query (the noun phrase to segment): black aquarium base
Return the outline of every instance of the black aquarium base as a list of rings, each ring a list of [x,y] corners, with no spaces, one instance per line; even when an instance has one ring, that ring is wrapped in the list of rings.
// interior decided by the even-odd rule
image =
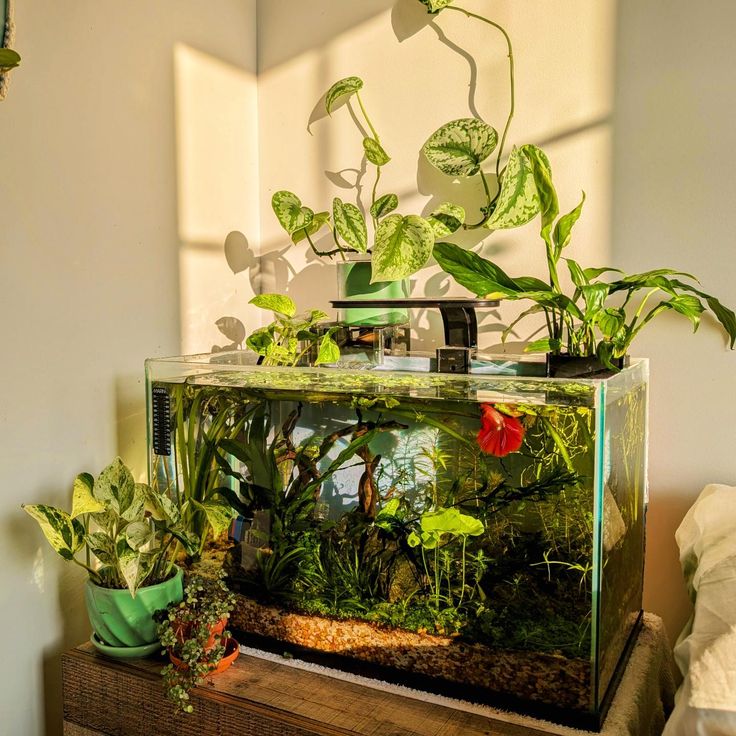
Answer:
[[[595,357],[580,357],[565,355],[559,355],[548,353],[546,357],[546,376],[556,378],[575,378],[594,377],[599,378],[615,373]],[[629,355],[616,359],[612,359],[611,363],[616,369],[621,370],[629,365]]]
[[[511,711],[570,727],[597,732],[601,729],[641,628],[643,612],[640,612],[619,660],[598,712],[587,712],[559,707],[504,693],[500,693],[476,686],[405,671],[337,654],[325,652],[285,642],[269,637],[232,629],[235,637],[243,645],[281,655],[289,658],[294,657],[304,661],[374,679],[468,702],[485,705],[501,710]]]

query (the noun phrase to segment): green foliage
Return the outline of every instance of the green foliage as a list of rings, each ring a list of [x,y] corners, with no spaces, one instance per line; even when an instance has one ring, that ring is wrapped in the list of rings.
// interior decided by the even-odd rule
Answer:
[[[328,315],[320,310],[313,310],[302,316],[296,317],[296,305],[289,297],[277,294],[261,294],[250,300],[251,304],[273,312],[276,319],[269,325],[256,330],[247,338],[246,343],[248,347],[263,358],[263,364],[269,366],[297,366],[311,351],[316,350],[314,365],[337,362],[340,357],[339,347],[333,338],[336,328],[332,328],[321,334],[317,329],[319,323],[325,320]]]
[[[584,199],[569,213],[558,218],[557,200],[548,166],[541,157],[534,165],[534,176],[540,196],[542,228],[541,235],[545,245],[549,276],[549,285],[533,277],[510,277],[496,263],[449,243],[436,243],[433,254],[441,267],[461,284],[479,296],[512,300],[528,300],[535,304],[504,332],[504,340],[522,317],[541,312],[545,314],[548,327],[548,337],[529,343],[527,350],[570,354],[574,356],[597,356],[604,364],[613,369],[612,360],[627,354],[634,339],[656,316],[668,311],[680,314],[690,320],[694,331],[698,330],[701,314],[709,308],[721,325],[733,350],[736,339],[736,315],[715,297],[688,283],[696,278],[667,268],[628,276],[613,268],[585,269],[572,259],[565,259],[574,287],[570,296],[563,293],[557,268],[564,249],[569,245],[572,229],[580,216]],[[621,274],[619,278],[607,281],[600,277],[610,273]],[[641,291],[646,292],[638,303],[633,298]]]
[[[231,634],[225,630],[220,634],[215,634],[213,628],[228,618],[236,600],[226,587],[222,573],[216,578],[193,576],[186,583],[183,602],[171,605],[159,617],[158,633],[162,646],[179,659],[183,665],[180,669],[171,663],[161,670],[166,697],[185,713],[192,713],[194,709],[189,696],[190,690],[203,682],[209,672],[215,668],[225,654],[225,645]]]
[[[42,504],[26,505],[22,507],[39,525],[48,542],[61,557],[86,569],[92,581],[103,587],[119,589],[127,587],[133,597],[142,585],[154,585],[169,578],[174,564],[175,540],[186,540],[189,552],[197,543],[181,525],[178,512],[170,506],[167,499],[147,485],[135,483],[132,473],[117,457],[94,481],[89,473],[79,474],[73,484],[72,513]],[[84,549],[86,553],[86,562],[80,561],[77,556]]]
[[[384,218],[378,227],[373,250],[371,283],[398,280],[413,273],[426,263],[431,255],[434,242],[434,232],[428,221],[416,215],[405,216],[393,214]]]
[[[446,175],[456,177],[470,177],[479,173],[482,162],[488,158],[497,146],[498,138],[496,131],[490,126],[475,117],[450,121],[434,132],[423,146],[422,151],[430,163]]]
[[[451,4],[454,0],[418,0],[427,7],[429,13],[434,14],[438,13],[444,8]]]
[[[356,76],[352,76],[340,80],[331,86],[325,96],[325,107],[328,114],[331,114],[335,104],[340,100],[344,98],[348,98],[363,88],[364,84],[363,80]]]
[[[20,64],[21,58],[19,54],[13,50],[8,48],[0,48],[0,73],[6,72],[16,67]]]

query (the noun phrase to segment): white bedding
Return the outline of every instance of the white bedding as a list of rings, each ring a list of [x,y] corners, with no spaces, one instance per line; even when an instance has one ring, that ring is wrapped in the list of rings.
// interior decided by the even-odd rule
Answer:
[[[685,679],[676,696],[676,705],[662,736],[736,736],[736,487],[712,484],[705,488],[685,517],[676,534],[684,576],[694,605],[694,615],[679,637],[675,650],[675,659]]]

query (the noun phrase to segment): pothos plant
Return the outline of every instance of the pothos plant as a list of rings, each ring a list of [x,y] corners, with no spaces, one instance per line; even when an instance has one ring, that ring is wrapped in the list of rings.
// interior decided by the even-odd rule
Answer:
[[[320,310],[311,310],[304,315],[298,317],[295,303],[288,296],[276,294],[262,294],[254,297],[249,303],[273,313],[276,319],[267,326],[256,330],[247,338],[246,345],[263,358],[263,365],[272,366],[295,366],[312,351],[316,350],[314,365],[337,362],[340,357],[340,349],[333,337],[338,327],[333,327],[321,332],[317,331],[317,325],[328,318],[327,314]]]
[[[457,119],[442,126],[429,137],[421,150],[427,160],[442,173],[457,179],[480,178],[487,200],[472,223],[466,222],[466,210],[460,203],[443,202],[428,216],[397,213],[400,198],[394,193],[378,193],[382,170],[391,160],[366,110],[361,94],[365,82],[356,75],[341,79],[328,90],[325,97],[326,112],[331,115],[338,102],[357,100],[360,116],[354,115],[363,138],[363,152],[367,162],[375,167],[375,177],[369,203],[333,200],[332,211],[316,211],[304,205],[297,195],[287,190],[277,191],[272,197],[272,207],[280,223],[295,244],[305,239],[317,255],[331,258],[349,253],[371,254],[372,282],[390,281],[405,278],[420,269],[429,261],[436,241],[450,236],[461,229],[472,230],[483,228],[494,230],[514,228],[527,223],[538,214],[540,205],[529,162],[522,149],[513,148],[505,165],[501,166],[515,104],[513,51],[509,35],[500,25],[484,17],[450,4],[451,0],[421,0],[431,14],[444,9],[457,11],[486,23],[502,33],[508,47],[510,94],[510,108],[501,138],[493,127],[477,117]],[[334,247],[324,251],[317,250],[313,237],[325,228],[332,230]],[[495,183],[483,170],[484,162],[495,152]],[[373,233],[371,240],[365,216],[366,208],[370,216]]]
[[[581,214],[585,196],[573,210],[561,217],[549,160],[540,150],[530,146],[523,146],[521,152],[528,160],[540,203],[541,225],[540,234],[544,244],[549,277],[548,283],[532,276],[511,277],[492,261],[447,242],[436,243],[433,254],[442,269],[475,294],[487,298],[532,301],[531,305],[502,333],[504,341],[518,322],[533,314],[544,314],[547,336],[527,344],[526,351],[569,355],[575,357],[597,357],[607,368],[616,369],[613,360],[626,356],[633,341],[645,326],[661,313],[670,312],[682,315],[692,322],[694,332],[698,329],[702,313],[709,309],[724,329],[732,349],[736,340],[736,315],[715,297],[701,290],[697,279],[693,275],[666,268],[628,275],[615,267],[585,268],[572,258],[563,258],[563,253],[570,243],[573,229]],[[574,287],[569,295],[564,293],[559,271],[563,260]],[[643,291],[643,299],[633,299]]]
[[[95,480],[89,473],[82,473],[74,480],[71,512],[41,504],[23,505],[23,509],[37,521],[46,539],[61,557],[85,569],[93,583],[105,588],[128,589],[133,597],[141,586],[157,584],[168,579],[173,571],[178,540],[190,554],[197,549],[198,540],[182,525],[178,509],[166,495],[158,493],[146,484],[135,483],[133,476],[120,458],[116,458]]]

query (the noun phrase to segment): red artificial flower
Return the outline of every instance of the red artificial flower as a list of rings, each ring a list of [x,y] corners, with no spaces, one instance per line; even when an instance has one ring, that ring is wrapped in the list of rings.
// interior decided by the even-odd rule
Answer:
[[[480,405],[481,411],[481,428],[477,435],[477,441],[482,453],[493,455],[497,457],[503,457],[519,450],[523,441],[525,430],[518,418],[501,413],[491,404],[485,403]]]

